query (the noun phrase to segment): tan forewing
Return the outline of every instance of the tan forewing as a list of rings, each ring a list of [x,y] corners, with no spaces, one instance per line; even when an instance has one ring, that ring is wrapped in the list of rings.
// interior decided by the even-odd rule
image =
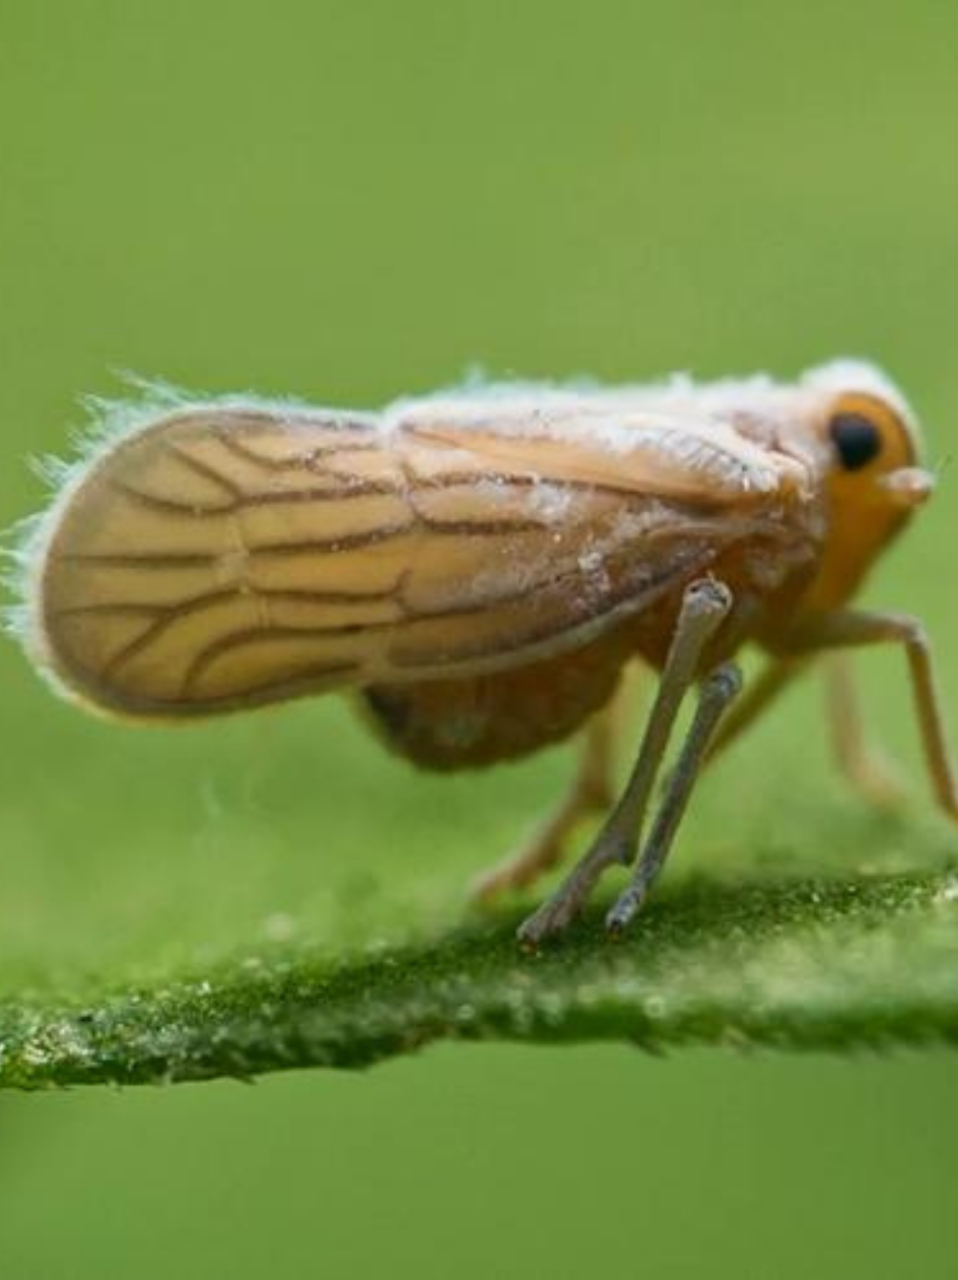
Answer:
[[[450,450],[460,453],[467,468],[478,471],[484,468],[514,475],[545,476],[577,486],[587,485],[707,506],[712,509],[760,505],[805,488],[809,478],[807,468],[798,461],[739,432],[731,418],[681,416],[633,410],[602,414],[568,411],[513,420],[465,407],[458,420],[436,419],[427,402],[421,410],[410,409],[401,417],[401,429],[419,442],[445,446],[426,455],[438,469],[445,470]]]
[[[680,578],[702,569],[753,522],[755,508],[777,498],[766,461],[740,450],[723,427],[710,437],[696,424],[667,439],[662,421],[637,421],[635,450],[608,434],[621,423],[540,423],[437,423],[410,410],[381,422],[306,411],[252,411],[212,405],[178,411],[102,450],[54,503],[36,540],[29,642],[61,687],[95,705],[120,714],[176,717],[208,713],[349,685],[420,680],[504,669],[575,646],[657,598]]]

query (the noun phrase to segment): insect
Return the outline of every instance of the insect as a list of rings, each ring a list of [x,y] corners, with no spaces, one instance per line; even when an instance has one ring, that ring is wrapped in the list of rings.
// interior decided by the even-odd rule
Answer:
[[[698,385],[683,377],[649,387],[562,389],[522,384],[401,401],[374,416],[241,398],[198,400],[160,392],[132,413],[115,410],[86,458],[63,475],[59,492],[23,544],[20,634],[30,657],[60,691],[92,709],[121,717],[181,721],[327,691],[353,689],[386,742],[419,765],[447,771],[519,756],[583,730],[584,749],[571,789],[529,847],[480,882],[481,897],[530,884],[559,859],[574,824],[591,809],[609,808],[604,827],[569,875],[520,928],[520,940],[531,947],[566,928],[612,864],[632,865],[631,877],[606,917],[612,932],[626,928],[660,872],[702,766],[749,725],[797,675],[826,652],[889,642],[906,651],[928,771],[941,808],[958,818],[958,800],[927,640],[916,620],[847,606],[873,562],[931,492],[932,477],[920,467],[917,427],[899,391],[872,365],[845,361],[810,371],[790,385],[762,377]],[[628,781],[615,804],[610,789],[611,719],[623,669],[635,658],[658,673],[657,689]],[[835,671],[836,734],[846,771],[868,786],[873,780],[853,715],[847,669]],[[685,695],[696,697],[691,722],[660,795],[654,786]],[[765,651],[768,665],[742,697],[736,654],[750,642]]]

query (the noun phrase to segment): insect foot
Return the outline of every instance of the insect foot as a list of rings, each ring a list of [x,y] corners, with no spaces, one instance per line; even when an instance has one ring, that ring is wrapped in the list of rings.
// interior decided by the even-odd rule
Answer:
[[[517,932],[517,938],[521,946],[527,949],[536,949],[546,938],[562,933],[570,924],[588,898],[604,870],[615,862],[627,863],[631,860],[632,846],[625,836],[618,836],[607,830],[554,894],[521,924]]]

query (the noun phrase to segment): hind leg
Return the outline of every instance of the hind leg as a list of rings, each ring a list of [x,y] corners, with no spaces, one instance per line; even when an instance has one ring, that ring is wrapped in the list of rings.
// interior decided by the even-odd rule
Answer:
[[[586,728],[575,773],[566,792],[555,809],[517,852],[480,875],[471,887],[471,895],[477,902],[488,903],[506,891],[528,888],[561,860],[571,838],[579,824],[591,814],[608,810],[614,801],[613,783],[616,728],[620,719],[619,708],[622,696],[618,696],[593,717]]]

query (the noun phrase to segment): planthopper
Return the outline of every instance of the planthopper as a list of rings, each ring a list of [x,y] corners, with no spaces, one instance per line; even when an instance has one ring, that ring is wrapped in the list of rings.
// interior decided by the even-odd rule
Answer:
[[[958,803],[927,638],[915,618],[850,607],[870,566],[931,492],[914,420],[899,391],[872,365],[840,360],[783,385],[764,376],[699,385],[684,377],[649,386],[563,388],[517,383],[402,400],[373,415],[238,397],[203,399],[163,390],[146,391],[139,405],[105,406],[102,427],[79,461],[57,472],[56,494],[21,543],[17,629],[28,655],[58,691],[92,710],[133,720],[183,721],[331,691],[352,690],[388,745],[422,767],[449,771],[519,757],[579,732],[583,751],[569,790],[527,847],[481,879],[479,897],[530,885],[559,860],[578,819],[597,808],[609,811],[597,837],[555,892],[520,927],[520,940],[530,947],[567,927],[611,864],[631,865],[630,878],[606,917],[612,932],[627,927],[661,870],[703,764],[740,734],[796,675],[828,654],[834,736],[845,771],[867,789],[878,785],[864,750],[843,650],[889,642],[905,649],[928,771],[940,807],[956,818]],[[632,773],[616,800],[611,789],[612,727],[623,670],[635,660],[658,673],[657,692],[638,740]],[[765,651],[767,666],[744,692],[736,655],[748,644]],[[694,711],[669,771],[661,768],[682,702],[694,697]]]

